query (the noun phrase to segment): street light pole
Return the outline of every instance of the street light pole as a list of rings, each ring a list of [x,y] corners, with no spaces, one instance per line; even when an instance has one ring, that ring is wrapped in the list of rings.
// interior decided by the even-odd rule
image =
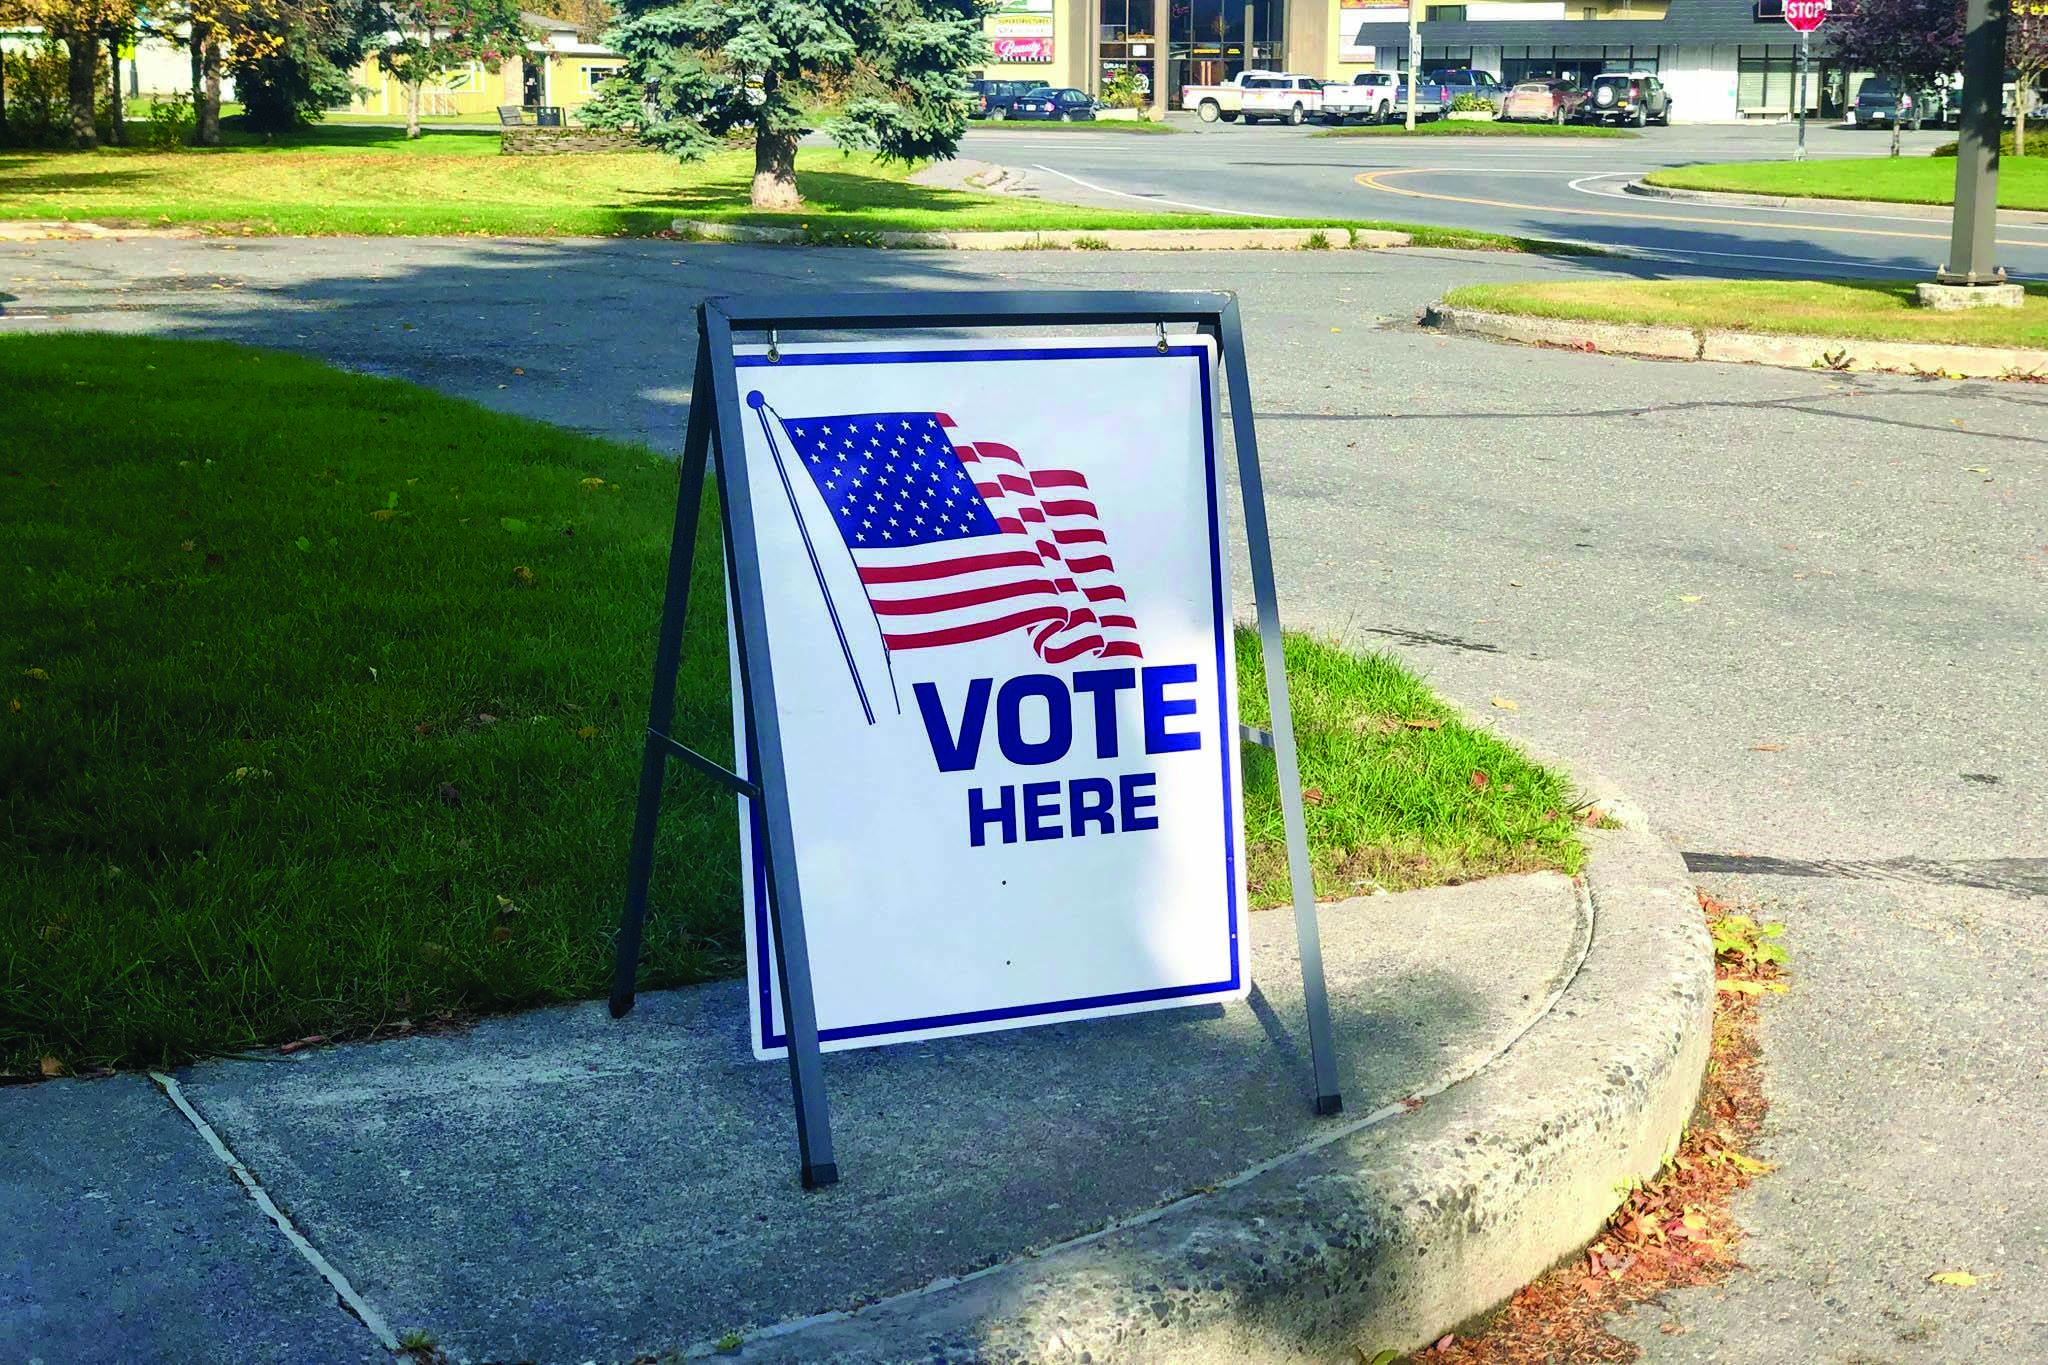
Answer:
[[[1406,81],[1405,126],[1407,131],[1412,133],[1416,127],[1416,111],[1418,72],[1421,58],[1421,45],[1419,31],[1422,0],[1409,0],[1408,11],[1408,57]]]
[[[1163,123],[1167,113],[1167,93],[1169,0],[1153,0],[1152,13],[1153,44],[1151,90],[1151,116],[1154,121]]]
[[[1936,284],[1956,286],[1994,286],[2006,283],[2005,271],[1994,262],[1996,209],[2007,20],[2005,0],[1968,0],[1951,243],[1947,262],[1936,274]]]

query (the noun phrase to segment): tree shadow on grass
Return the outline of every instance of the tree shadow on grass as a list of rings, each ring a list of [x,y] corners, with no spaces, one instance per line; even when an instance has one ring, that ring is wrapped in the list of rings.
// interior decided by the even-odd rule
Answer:
[[[32,168],[44,163],[38,156],[17,154],[0,157],[0,197],[18,194],[54,193],[69,191],[97,191],[141,181],[143,174],[136,170],[99,169],[84,172],[64,171],[37,171]],[[76,155],[72,153],[54,153],[51,155]]]

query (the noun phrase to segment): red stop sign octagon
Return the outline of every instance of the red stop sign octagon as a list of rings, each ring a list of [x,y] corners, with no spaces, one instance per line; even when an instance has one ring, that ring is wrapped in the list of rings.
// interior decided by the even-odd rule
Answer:
[[[1829,8],[1828,0],[1784,0],[1784,19],[1796,31],[1806,33],[1817,30],[1825,20]]]

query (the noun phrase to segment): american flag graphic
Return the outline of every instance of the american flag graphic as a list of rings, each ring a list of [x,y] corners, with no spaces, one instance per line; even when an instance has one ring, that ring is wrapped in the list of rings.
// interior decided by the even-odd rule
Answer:
[[[918,412],[782,418],[779,423],[829,509],[859,575],[889,651],[944,647],[1025,630],[1037,655],[1052,665],[1079,658],[1142,657],[1087,480],[1076,470],[1031,467],[1016,450],[996,442],[960,440],[944,413]]]

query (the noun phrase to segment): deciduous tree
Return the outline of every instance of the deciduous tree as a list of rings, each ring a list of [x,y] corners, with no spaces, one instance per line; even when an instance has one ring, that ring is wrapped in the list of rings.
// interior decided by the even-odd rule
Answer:
[[[2033,93],[2048,73],[2048,0],[2012,0],[2007,14],[2007,63],[2015,72],[2015,110],[2014,155],[2025,156],[2026,122]]]
[[[106,39],[131,29],[136,16],[136,0],[18,0],[13,11],[19,20],[37,25],[66,46],[71,145],[80,148],[94,148],[98,141],[95,113],[99,51]]]
[[[1846,68],[1869,70],[1893,81],[1900,89],[1929,88],[1959,68],[1963,29],[1961,9],[1956,0],[1857,0],[1836,10],[1829,29],[1837,53]],[[1900,156],[1900,119],[1893,117],[1890,156]]]
[[[378,66],[402,84],[407,92],[407,137],[418,137],[421,95],[424,87],[452,70],[475,63],[495,72],[509,58],[520,55],[535,36],[522,19],[515,0],[385,0],[386,30],[377,43]]]
[[[951,157],[965,128],[966,109],[960,75],[987,58],[981,23],[986,0],[623,0],[606,41],[629,58],[625,75],[607,82],[606,100],[584,121],[631,122],[650,141],[684,160],[699,158],[736,135],[751,135],[755,154],[751,204],[759,209],[794,210],[802,206],[794,161],[798,142],[811,128],[822,88],[846,95],[842,114],[825,125],[839,145],[903,160]]]

